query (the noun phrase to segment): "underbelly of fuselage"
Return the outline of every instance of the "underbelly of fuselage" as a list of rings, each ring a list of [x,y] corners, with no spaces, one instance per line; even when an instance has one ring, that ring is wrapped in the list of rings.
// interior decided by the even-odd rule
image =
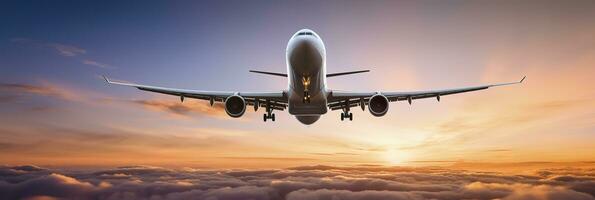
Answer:
[[[327,97],[325,84],[326,82],[326,76],[324,46],[320,40],[313,36],[300,36],[291,40],[288,46],[287,55],[287,62],[289,83],[288,94],[288,112],[296,117],[301,122],[305,124],[310,124],[315,122],[323,114],[327,113]]]
[[[327,102],[326,95],[321,91],[314,93],[310,93],[310,98],[309,102],[304,102],[304,95],[303,91],[292,91],[289,95],[288,108],[288,112],[293,115],[320,115],[324,114],[328,111],[327,106]]]
[[[325,78],[324,61],[322,55],[312,46],[305,43],[294,48],[288,59],[290,73],[289,74],[290,85],[288,97],[288,110],[291,115],[319,115],[327,113],[327,102],[324,83],[325,83]]]

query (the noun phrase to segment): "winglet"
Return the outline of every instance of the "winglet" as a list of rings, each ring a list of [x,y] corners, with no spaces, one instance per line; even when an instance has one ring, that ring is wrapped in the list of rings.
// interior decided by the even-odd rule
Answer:
[[[104,75],[102,75],[102,76],[107,83],[111,83],[111,81]]]
[[[520,84],[526,79],[526,76],[524,76],[521,80],[516,82],[502,83],[498,84],[488,85],[488,87],[501,86],[507,85]]]

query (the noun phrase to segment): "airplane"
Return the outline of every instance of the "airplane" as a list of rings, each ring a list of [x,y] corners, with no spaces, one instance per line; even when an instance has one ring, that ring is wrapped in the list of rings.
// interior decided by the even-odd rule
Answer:
[[[310,29],[302,29],[293,34],[286,47],[286,59],[287,73],[282,73],[252,70],[250,72],[273,76],[286,77],[288,81],[287,89],[281,91],[271,92],[210,91],[181,89],[144,85],[127,82],[113,81],[104,76],[106,83],[134,87],[146,91],[179,96],[182,103],[185,98],[208,100],[211,106],[216,102],[224,103],[225,112],[231,117],[236,118],[241,117],[245,112],[248,106],[253,106],[255,112],[261,107],[267,112],[263,116],[263,121],[275,121],[275,110],[283,111],[287,109],[290,114],[295,116],[302,124],[311,125],[330,110],[342,110],[340,117],[342,121],[348,119],[353,121],[353,114],[349,109],[359,106],[363,111],[367,105],[370,113],[376,117],[384,116],[388,111],[390,102],[401,101],[407,101],[410,105],[413,100],[427,98],[436,98],[439,102],[442,96],[467,92],[482,90],[492,87],[523,83],[526,77],[517,82],[513,82],[460,88],[405,92],[393,91],[354,92],[348,91],[332,90],[327,87],[327,78],[369,72],[370,70],[351,71],[335,73],[326,73],[326,51],[325,46],[320,36]]]

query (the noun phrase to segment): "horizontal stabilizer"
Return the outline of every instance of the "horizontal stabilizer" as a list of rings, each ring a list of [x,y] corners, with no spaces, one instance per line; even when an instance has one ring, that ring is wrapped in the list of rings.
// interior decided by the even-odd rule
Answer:
[[[289,75],[282,73],[268,72],[264,71],[250,70],[249,71],[249,72],[256,73],[264,74],[268,75],[279,76],[286,77]]]
[[[330,77],[339,76],[352,74],[361,73],[368,72],[371,70],[362,70],[358,71],[351,71],[347,72],[333,73],[327,74],[326,77]]]

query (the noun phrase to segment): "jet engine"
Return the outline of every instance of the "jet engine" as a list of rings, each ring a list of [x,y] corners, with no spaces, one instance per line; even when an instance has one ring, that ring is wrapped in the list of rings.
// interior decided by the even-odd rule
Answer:
[[[389,106],[389,102],[386,96],[380,94],[376,94],[370,98],[368,102],[368,106],[370,113],[374,116],[378,117],[383,116],[387,113]]]
[[[240,117],[245,113],[246,107],[246,103],[243,97],[236,95],[232,95],[234,96],[229,96],[225,101],[225,110],[228,115],[235,118]]]

